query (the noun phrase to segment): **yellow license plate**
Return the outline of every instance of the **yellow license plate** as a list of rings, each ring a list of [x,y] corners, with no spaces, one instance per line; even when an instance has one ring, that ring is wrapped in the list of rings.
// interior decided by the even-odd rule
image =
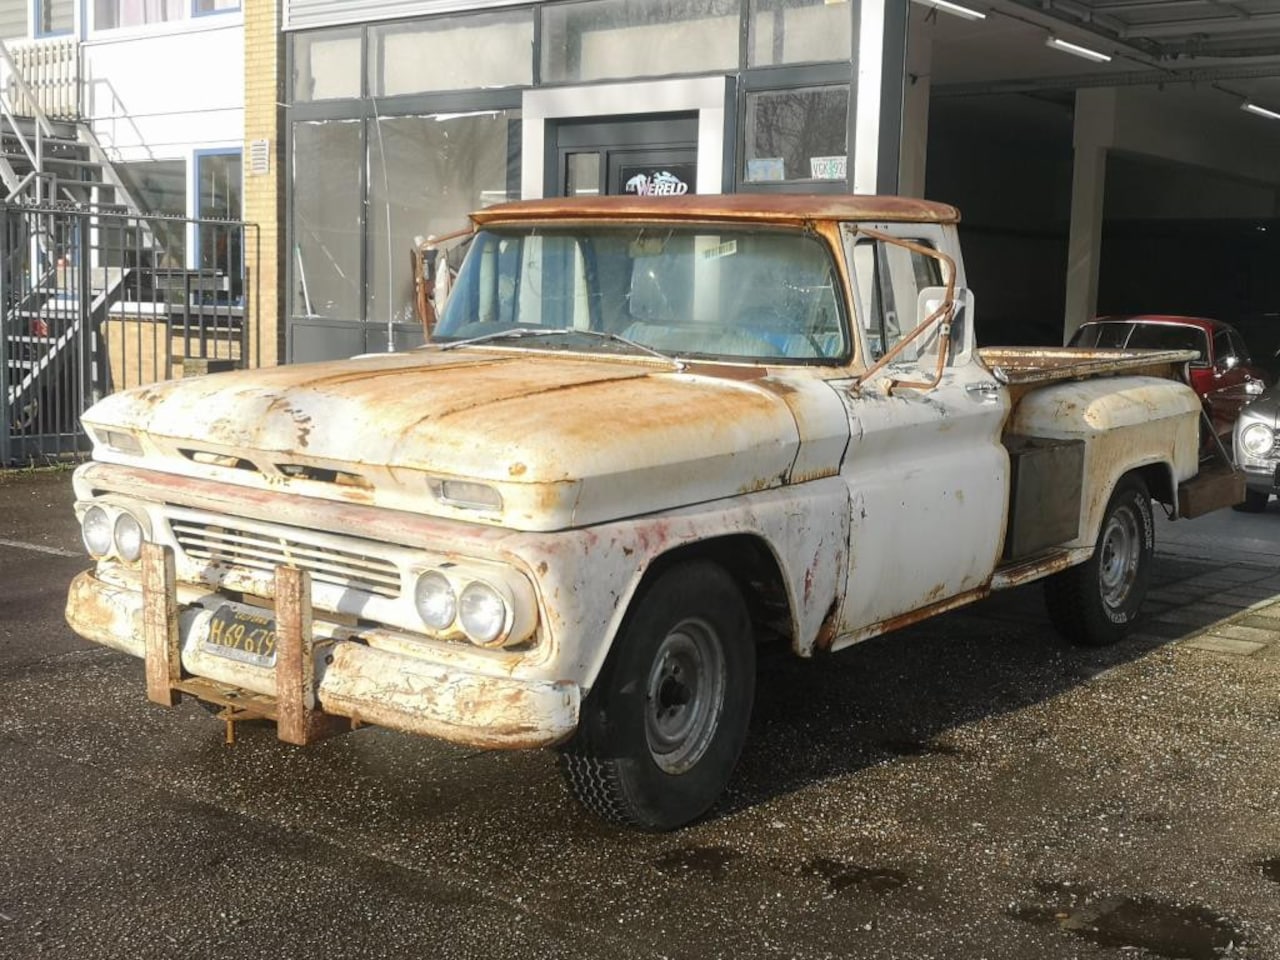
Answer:
[[[273,619],[227,605],[222,605],[215,610],[209,622],[208,632],[202,645],[206,651],[231,659],[265,667],[273,667],[276,660],[276,625]]]

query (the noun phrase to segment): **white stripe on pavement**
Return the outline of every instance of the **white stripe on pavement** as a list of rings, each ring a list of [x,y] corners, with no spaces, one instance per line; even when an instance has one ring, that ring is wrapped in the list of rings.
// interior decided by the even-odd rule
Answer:
[[[46,554],[65,557],[79,557],[83,556],[82,552],[67,550],[60,548],[28,543],[0,538],[0,546],[13,547]]]

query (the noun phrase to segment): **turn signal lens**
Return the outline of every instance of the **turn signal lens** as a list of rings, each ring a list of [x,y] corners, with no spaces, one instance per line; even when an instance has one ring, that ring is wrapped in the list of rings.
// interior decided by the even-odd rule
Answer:
[[[127,512],[121,512],[114,523],[114,543],[117,554],[122,560],[131,563],[139,559],[144,538],[144,533],[141,525],[135,517]]]
[[[113,544],[113,533],[111,521],[106,511],[98,506],[92,506],[86,512],[82,521],[82,533],[83,541],[89,554],[96,559],[107,556],[111,551]]]
[[[1261,423],[1255,423],[1244,428],[1240,435],[1241,445],[1245,453],[1253,457],[1262,457],[1269,453],[1274,445],[1274,431],[1268,426]]]
[[[464,631],[472,642],[481,645],[490,645],[501,638],[507,625],[508,616],[507,605],[501,594],[493,587],[481,581],[473,581],[462,592],[459,602],[459,620]]]
[[[442,480],[437,489],[437,497],[445,504],[461,508],[492,511],[502,510],[502,499],[498,490],[487,484],[466,481]]]
[[[419,616],[428,627],[435,630],[444,630],[454,623],[457,611],[457,600],[452,587],[447,578],[437,571],[431,571],[424,574],[418,579],[415,589],[415,602]]]

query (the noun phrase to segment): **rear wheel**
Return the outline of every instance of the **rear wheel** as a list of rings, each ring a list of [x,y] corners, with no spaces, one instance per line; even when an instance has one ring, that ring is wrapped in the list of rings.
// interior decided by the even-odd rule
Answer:
[[[1260,513],[1265,511],[1269,498],[1268,493],[1250,488],[1246,488],[1244,501],[1234,506],[1236,510],[1249,513]]]
[[[1087,562],[1068,569],[1045,580],[1046,603],[1050,618],[1059,632],[1071,642],[1089,646],[1105,646],[1122,639],[1138,615],[1149,584],[1154,547],[1154,527],[1150,496],[1146,485],[1139,476],[1129,475],[1121,479],[1108,503],[1092,557]]]
[[[755,682],[754,643],[746,607],[734,582],[722,568],[702,560],[677,565],[661,575],[637,602],[584,706],[578,733],[561,751],[561,772],[577,800],[604,820],[657,831],[677,828],[701,816],[724,791],[745,741]]]

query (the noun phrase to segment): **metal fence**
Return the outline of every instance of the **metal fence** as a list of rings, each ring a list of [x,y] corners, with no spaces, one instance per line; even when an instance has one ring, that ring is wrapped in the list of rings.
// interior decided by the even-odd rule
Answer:
[[[91,403],[117,390],[190,375],[247,366],[250,357],[248,279],[258,264],[257,231],[244,222],[135,215],[82,206],[0,204],[0,425],[0,467],[75,457],[89,448],[78,417]]]

